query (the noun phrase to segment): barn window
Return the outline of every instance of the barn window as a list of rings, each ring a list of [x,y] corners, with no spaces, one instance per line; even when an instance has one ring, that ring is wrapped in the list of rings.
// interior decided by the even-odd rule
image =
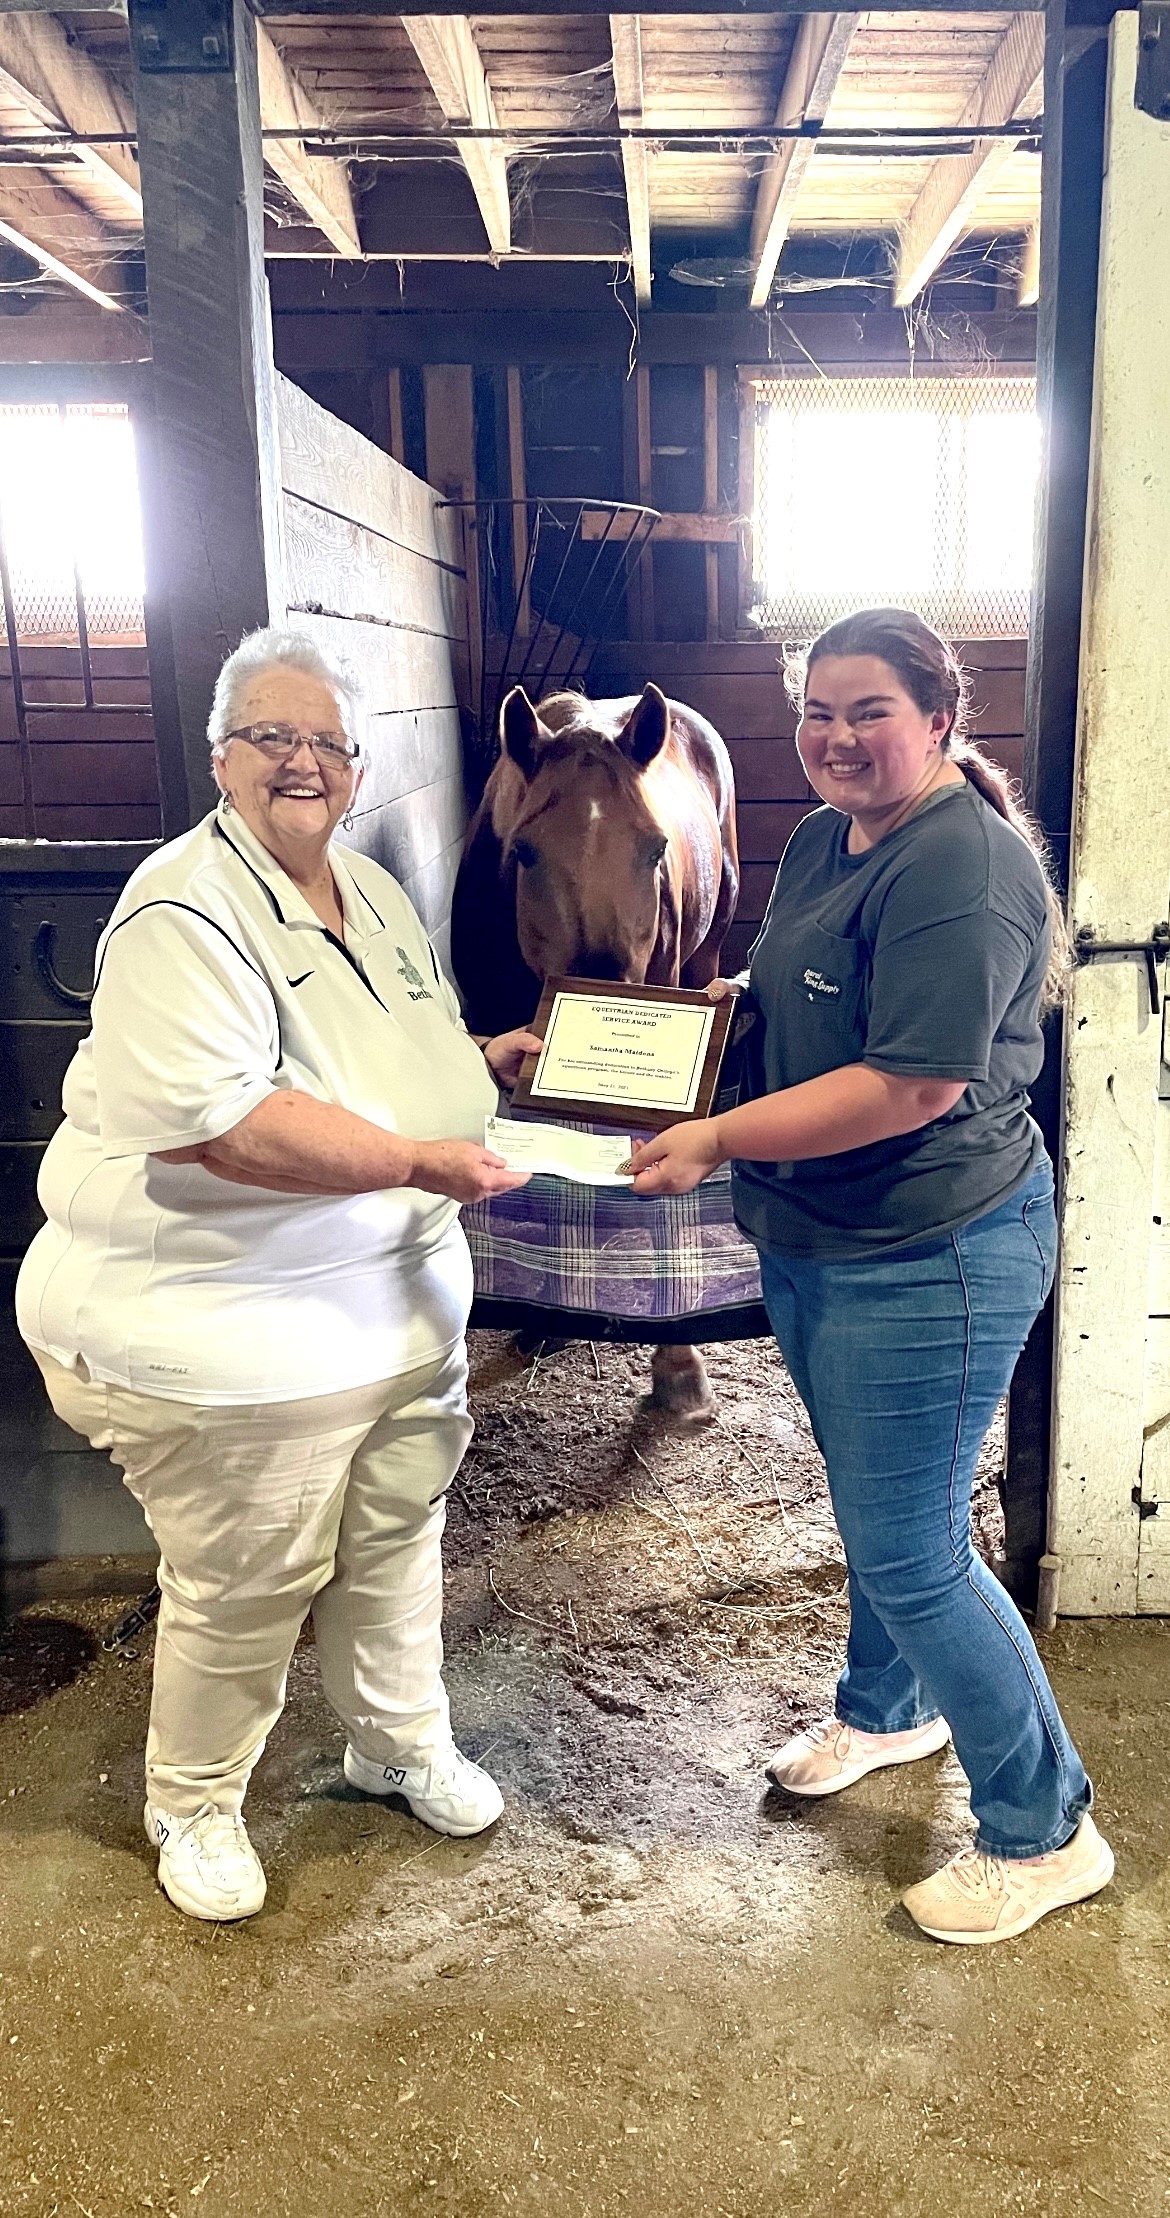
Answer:
[[[143,560],[133,434],[127,407],[116,404],[0,404],[0,533],[15,629],[20,640],[45,643],[76,640],[83,610],[90,641],[140,639],[143,634]]]
[[[967,639],[1021,637],[1027,633],[1033,552],[1033,516],[1039,453],[1034,377],[1012,375],[829,377],[814,373],[774,377],[754,373],[746,383],[743,429],[753,470],[751,585],[743,615],[748,624],[797,642],[857,606],[888,603],[910,606],[946,634]]]

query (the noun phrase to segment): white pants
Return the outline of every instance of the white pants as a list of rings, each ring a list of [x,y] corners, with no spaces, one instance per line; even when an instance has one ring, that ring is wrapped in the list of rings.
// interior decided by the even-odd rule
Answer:
[[[463,1343],[439,1362],[361,1389],[279,1404],[221,1407],[166,1400],[98,1383],[35,1350],[56,1414],[119,1464],[159,1546],[161,1593],[146,1761],[148,1798],[180,1818],[207,1804],[237,1814],[266,1737],[283,1708],[289,1662],[302,1624],[311,1607],[325,1692],[359,1753],[385,1765],[426,1764],[449,1738],[448,1704],[441,1677],[442,1538],[446,1491],[470,1442]]]

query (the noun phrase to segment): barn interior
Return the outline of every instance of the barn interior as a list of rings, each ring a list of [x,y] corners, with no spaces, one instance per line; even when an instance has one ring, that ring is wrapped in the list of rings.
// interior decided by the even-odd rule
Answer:
[[[0,2025],[7,2209],[113,2218],[141,2209],[303,2218],[339,2195],[353,2212],[749,2212],[984,2213],[1160,2209],[1167,2165],[1163,1695],[1170,1298],[1163,1227],[1170,1081],[1161,1051],[1170,815],[1158,740],[1170,694],[1163,620],[1170,418],[1170,10],[1071,0],[1015,11],[907,5],[854,14],[707,8],[626,16],[512,6],[471,15],[197,0],[105,1],[86,9],[0,8],[0,923],[0,1257],[0,1818],[6,1839]],[[115,1473],[50,1414],[11,1315],[16,1266],[39,1221],[35,1176],[87,1012],[95,939],[130,871],[210,807],[205,719],[217,667],[243,631],[285,616],[359,666],[373,712],[374,756],[352,839],[399,878],[445,956],[455,871],[508,686],[626,696],[652,680],[716,724],[734,765],[743,885],[723,969],[745,961],[789,834],[812,804],[780,675],[785,650],[858,601],[910,599],[961,647],[979,743],[1019,781],[1054,855],[1082,958],[1063,1032],[1054,1027],[1035,1111],[1067,1168],[1059,1306],[1038,1321],[984,1469],[979,1541],[1037,1627],[1118,1849],[1118,1887],[1004,1952],[929,1950],[887,1899],[964,1836],[964,1780],[954,1760],[867,1780],[847,1805],[782,1809],[761,1791],[768,1749],[825,1706],[843,1630],[842,1565],[816,1449],[770,1340],[711,1341],[715,1424],[679,1434],[645,1410],[646,1349],[612,1338],[520,1347],[482,1310],[473,1339],[474,1444],[448,1530],[448,1669],[463,1742],[500,1776],[509,1816],[486,1842],[445,1842],[345,1790],[309,1639],[252,1799],[272,1892],[254,1925],[192,1928],[154,1893],[134,1795],[150,1674],[150,1535]],[[874,513],[854,514],[849,490],[864,459]]]

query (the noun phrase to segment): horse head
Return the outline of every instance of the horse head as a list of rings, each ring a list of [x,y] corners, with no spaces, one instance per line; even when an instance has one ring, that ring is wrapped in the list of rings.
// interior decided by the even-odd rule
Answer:
[[[576,694],[554,695],[537,710],[519,686],[506,697],[500,713],[501,746],[510,768],[512,806],[505,836],[505,863],[515,868],[517,934],[524,962],[540,980],[556,974],[643,983],[659,942],[668,866],[668,833],[651,804],[645,774],[661,755],[672,730],[669,703],[658,688],[651,684],[620,723],[606,725],[596,705]]]

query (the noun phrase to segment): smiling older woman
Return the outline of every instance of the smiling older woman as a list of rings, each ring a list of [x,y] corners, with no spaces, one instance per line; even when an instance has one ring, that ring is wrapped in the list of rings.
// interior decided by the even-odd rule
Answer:
[[[441,1674],[441,1554],[445,1493],[469,1442],[464,1338],[472,1276],[457,1206],[524,1182],[478,1142],[499,1086],[514,1083],[529,1033],[474,1043],[407,896],[378,864],[330,843],[364,776],[353,679],[301,636],[268,630],[248,637],[222,668],[209,725],[219,808],[133,874],[99,943],[91,1030],[65,1076],[64,1121],[46,1152],[39,1194],[48,1220],[26,1257],[18,1287],[18,1317],[59,1415],[119,1463],[160,1547],[160,1609],[147,1754],[146,1826],[170,1900],[197,1918],[241,1918],[261,1908],[266,1881],[240,1815],[248,1780],[282,1707],[292,1647],[311,1608],[325,1692],[346,1728],[345,1778],[446,1833],[475,1834],[503,1808],[496,1784],[455,1749]]]

